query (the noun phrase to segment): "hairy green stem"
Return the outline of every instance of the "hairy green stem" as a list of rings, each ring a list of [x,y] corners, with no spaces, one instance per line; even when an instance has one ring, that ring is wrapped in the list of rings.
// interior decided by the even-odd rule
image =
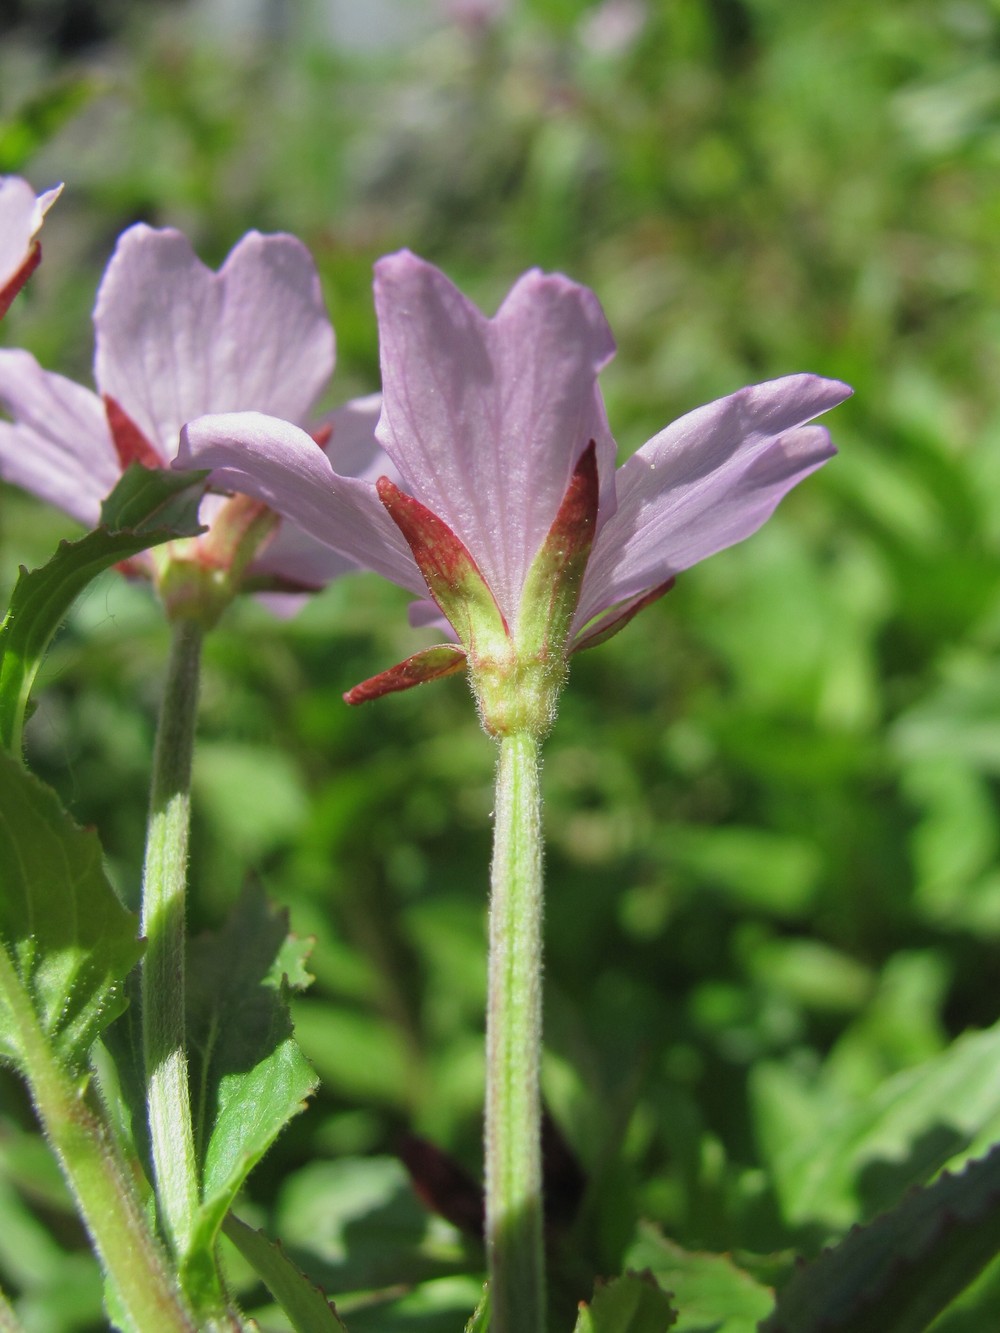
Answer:
[[[185,907],[190,809],[190,786],[203,630],[191,619],[175,621],[165,691],[161,706],[154,756],[142,897],[142,932],[148,942],[142,966],[142,1023],[148,1110],[154,1170],[162,1223],[177,1257],[183,1260],[190,1245],[199,1203],[199,1188],[188,1080],[185,1025]]]
[[[487,1022],[486,1165],[486,1233],[493,1333],[546,1333],[539,1089],[542,1018],[542,931],[543,899],[538,740],[527,732],[501,736],[495,806],[494,850],[491,875],[489,988]]]
[[[28,1083],[37,1114],[56,1156],[124,1312],[135,1333],[193,1333],[195,1327],[166,1268],[163,1257],[110,1130],[87,1103],[83,1082],[72,1077],[60,1064],[42,1030],[6,953],[0,950],[0,989],[16,1019]]]

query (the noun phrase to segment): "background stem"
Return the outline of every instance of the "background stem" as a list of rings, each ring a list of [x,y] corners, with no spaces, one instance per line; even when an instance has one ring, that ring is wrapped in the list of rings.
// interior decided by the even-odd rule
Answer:
[[[543,903],[538,741],[525,733],[501,737],[496,792],[494,846],[491,881],[489,988],[487,1020],[486,1169],[487,1196],[486,1227],[493,1333],[545,1333],[545,1294],[539,1088],[542,1018],[542,923]]]
[[[88,1105],[81,1084],[61,1067],[17,981],[6,955],[0,950],[0,987],[16,1016],[27,1079],[36,1111],[89,1231],[106,1274],[111,1278],[129,1328],[138,1333],[193,1333],[194,1326],[169,1273],[120,1154],[106,1126]]]
[[[142,898],[142,931],[148,942],[142,968],[142,1021],[148,1109],[156,1187],[164,1228],[179,1259],[187,1253],[200,1200],[188,1083],[185,1026],[185,906],[190,806],[190,785],[203,631],[193,620],[175,621],[165,691],[161,706],[154,757]]]

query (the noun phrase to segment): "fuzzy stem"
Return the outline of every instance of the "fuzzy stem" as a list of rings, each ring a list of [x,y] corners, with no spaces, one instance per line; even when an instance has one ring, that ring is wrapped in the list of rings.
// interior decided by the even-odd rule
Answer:
[[[60,1065],[16,977],[7,954],[0,949],[0,992],[16,1017],[27,1079],[38,1117],[57,1158],[118,1299],[133,1330],[155,1330],[159,1333],[194,1333],[194,1326],[170,1275],[111,1133],[85,1100],[84,1087]]]
[[[163,1225],[178,1259],[187,1255],[200,1198],[188,1082],[185,1030],[185,905],[192,759],[203,631],[192,619],[175,621],[166,684],[160,712],[154,756],[142,897],[142,931],[148,942],[142,966],[142,1022],[148,1109],[155,1177]]]
[[[491,877],[489,987],[487,1024],[486,1163],[486,1231],[493,1333],[545,1333],[545,1293],[539,1087],[542,1020],[542,927],[543,901],[538,739],[525,732],[501,737],[495,804],[494,850]]]

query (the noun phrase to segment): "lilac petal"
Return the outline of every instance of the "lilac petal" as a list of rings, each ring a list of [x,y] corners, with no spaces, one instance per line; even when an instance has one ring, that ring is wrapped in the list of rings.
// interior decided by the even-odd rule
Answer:
[[[33,241],[42,224],[46,213],[61,191],[60,186],[38,197],[27,182],[17,177],[0,177],[0,294],[8,297],[4,310],[22,284],[21,275],[26,279],[25,264],[32,264],[32,256],[38,252]]]
[[[99,519],[101,502],[117,482],[121,471],[101,400],[92,392],[63,377],[43,370],[29,353],[14,349],[0,351],[0,403],[13,418],[13,424],[0,420],[0,476],[62,510],[86,526],[94,527]]]
[[[315,438],[322,439],[325,435],[322,446],[338,475],[360,478],[373,482],[380,476],[389,474],[393,480],[397,479],[395,467],[376,440],[375,431],[381,410],[382,396],[378,393],[352,400],[312,422],[309,429]]]
[[[596,440],[604,512],[613,509],[613,444],[595,378],[614,353],[613,339],[595,295],[562,276],[529,272],[516,283],[493,320],[486,319],[438,269],[405,251],[376,263],[375,295],[380,331],[384,404],[378,435],[411,490],[454,531],[471,552],[510,623],[516,619],[523,579],[558,510],[578,458],[590,439]]]
[[[300,527],[319,542],[412,591],[423,595],[427,589],[406,543],[384,509],[371,482],[339,476],[321,447],[304,431],[283,420],[251,412],[204,416],[188,424],[182,431],[176,466],[213,469],[213,483],[257,498]]]
[[[432,628],[437,632],[457,642],[457,636],[453,627],[431,598],[423,598],[409,604],[408,611],[408,620],[411,628]]]
[[[101,392],[116,399],[140,429],[168,459],[175,455],[179,433],[186,420],[209,413],[255,410],[302,422],[329,378],[334,364],[334,338],[313,261],[305,247],[292,236],[250,233],[237,244],[217,274],[201,263],[182,234],[173,230],[155,230],[140,224],[122,234],[102,281],[94,314],[96,337],[95,376]]]
[[[294,523],[283,519],[273,537],[256,555],[247,573],[251,579],[256,575],[269,575],[307,589],[320,589],[339,575],[358,570],[357,563],[304,531]]]
[[[663,583],[683,569],[747,537],[765,522],[786,492],[836,453],[825,428],[802,424],[842,402],[852,391],[842,383],[802,373],[746,388],[685,415],[654,437],[620,468],[616,478],[617,511],[600,532],[590,561],[575,625],[578,631],[594,616],[623,601]]]

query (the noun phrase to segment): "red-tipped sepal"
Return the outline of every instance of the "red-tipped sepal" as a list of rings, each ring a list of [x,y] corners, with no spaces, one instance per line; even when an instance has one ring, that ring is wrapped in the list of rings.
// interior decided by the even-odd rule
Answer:
[[[41,247],[38,241],[34,241],[21,265],[0,291],[0,319],[5,315],[15,297],[26,283],[28,279],[38,266],[41,259]]]
[[[457,673],[466,666],[466,652],[455,645],[447,644],[433,646],[410,657],[393,667],[363,682],[344,694],[345,701],[350,705],[358,705],[384,695],[409,689],[421,684]]]
[[[599,481],[595,443],[592,439],[579,458],[554,521],[527,574],[520,604],[517,643],[520,656],[545,658],[555,655],[562,656],[579,599],[583,579],[595,535],[599,500]]]
[[[607,641],[627,625],[635,615],[663,596],[674,587],[676,578],[672,577],[663,583],[609,610],[588,625],[577,638],[571,648],[573,653],[594,647]]]
[[[491,591],[469,551],[448,525],[419,501],[402,491],[384,475],[375,483],[379,498],[407,542],[433,599],[470,653],[489,650],[509,638],[508,627]]]
[[[124,472],[132,462],[138,462],[149,469],[160,469],[166,467],[166,461],[155,446],[151,443],[139,427],[114,398],[105,394],[103,400],[106,415],[113,442]]]

